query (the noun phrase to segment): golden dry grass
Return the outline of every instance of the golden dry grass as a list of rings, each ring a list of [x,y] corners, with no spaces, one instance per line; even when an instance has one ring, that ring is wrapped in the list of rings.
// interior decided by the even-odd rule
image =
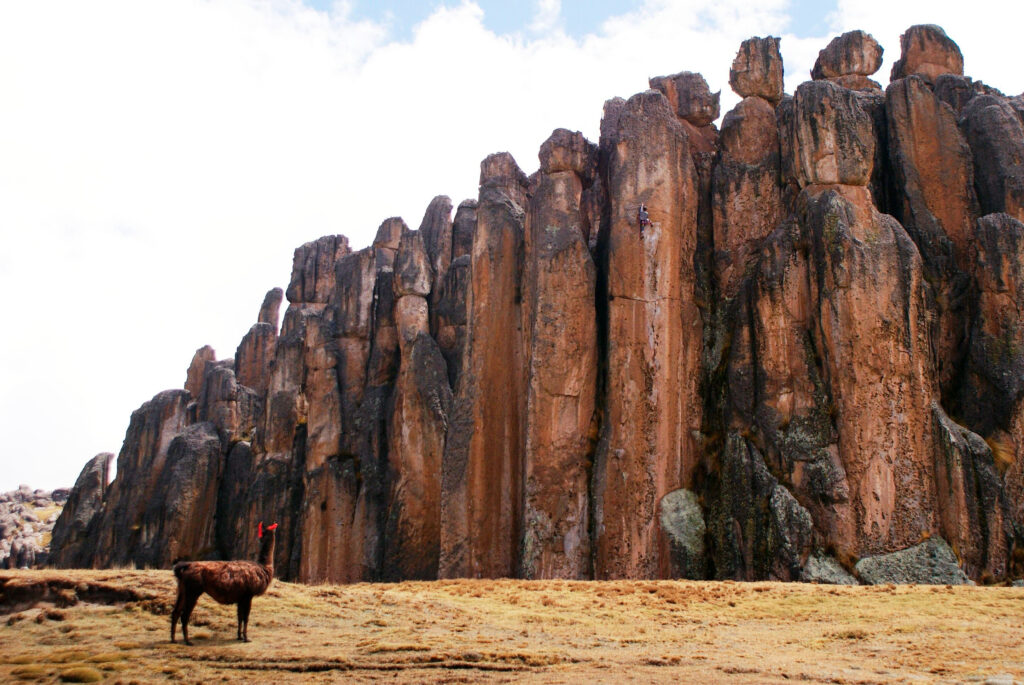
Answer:
[[[839,587],[769,583],[676,582],[450,581],[315,587],[275,581],[267,595],[254,601],[248,645],[235,642],[234,607],[221,607],[204,595],[193,617],[193,647],[169,643],[169,613],[175,585],[170,571],[0,571],[0,603],[22,597],[21,606],[0,615],[0,682],[53,682],[100,673],[105,682],[398,682],[488,682],[601,683],[692,682],[781,683],[984,682],[991,677],[1024,681],[1024,588],[917,586]],[[52,589],[34,608],[25,608],[46,586]]]

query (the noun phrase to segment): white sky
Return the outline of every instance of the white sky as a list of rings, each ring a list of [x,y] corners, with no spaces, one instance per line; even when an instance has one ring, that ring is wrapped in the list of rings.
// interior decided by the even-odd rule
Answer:
[[[70,486],[94,453],[119,450],[132,411],[161,390],[182,386],[194,349],[211,343],[221,358],[232,356],[268,289],[287,285],[293,248],[327,233],[345,233],[356,248],[368,244],[381,220],[399,214],[415,229],[431,197],[447,193],[455,204],[475,195],[480,161],[491,152],[509,150],[528,174],[537,168],[537,148],[556,126],[580,130],[596,142],[603,100],[644,90],[649,76],[699,70],[722,95],[723,113],[738,100],[728,89],[728,70],[741,40],[754,35],[781,35],[788,92],[806,78],[818,51],[840,32],[862,27],[886,48],[886,62],[875,78],[885,85],[902,30],[913,23],[939,23],[964,50],[966,73],[1014,95],[1024,90],[1024,74],[1014,53],[1024,11],[1020,2],[894,2],[841,0],[828,22],[833,32],[817,39],[793,36],[788,0],[730,0],[648,1],[631,14],[607,18],[598,34],[572,38],[561,32],[559,0],[536,0],[534,20],[519,33],[497,35],[485,29],[480,7],[452,0],[419,25],[405,43],[392,40],[385,26],[353,21],[344,2],[324,13],[292,0],[0,0],[0,292],[6,305],[0,344],[0,488]]]

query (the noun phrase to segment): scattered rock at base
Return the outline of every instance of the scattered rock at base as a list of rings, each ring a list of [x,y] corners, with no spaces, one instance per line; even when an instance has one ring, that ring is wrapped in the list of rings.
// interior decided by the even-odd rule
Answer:
[[[974,584],[960,568],[955,554],[946,541],[938,537],[933,537],[920,544],[897,552],[862,558],[854,568],[864,583],[874,585],[889,583],[904,584],[940,584],[961,585]]]
[[[858,585],[859,583],[856,578],[840,565],[838,561],[831,556],[815,554],[809,557],[800,575],[801,582],[838,585]]]
[[[704,577],[704,561],[706,525],[697,495],[691,491],[684,489],[677,489],[662,497],[659,508],[661,527],[669,539],[671,548],[671,561],[674,574],[686,578],[699,579]]]

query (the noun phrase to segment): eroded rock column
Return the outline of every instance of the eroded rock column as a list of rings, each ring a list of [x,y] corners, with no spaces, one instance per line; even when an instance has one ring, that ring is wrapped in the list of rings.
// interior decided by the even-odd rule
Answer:
[[[594,562],[596,578],[664,577],[669,572],[668,541],[658,526],[658,500],[687,483],[696,464],[696,448],[691,432],[700,428],[700,401],[697,394],[702,321],[693,300],[697,218],[696,179],[686,132],[661,92],[646,91],[619,105],[613,102],[606,106],[607,129],[613,138],[602,140],[602,148],[609,150],[607,191],[610,199],[610,228],[607,240],[608,278],[608,330],[606,415],[595,463],[594,482]],[[641,230],[635,219],[639,203],[646,203],[653,225]]]

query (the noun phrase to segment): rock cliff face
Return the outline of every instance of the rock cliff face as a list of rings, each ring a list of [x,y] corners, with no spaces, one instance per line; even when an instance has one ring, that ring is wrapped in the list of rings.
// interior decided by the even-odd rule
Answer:
[[[232,360],[198,349],[182,390],[163,391],[135,412],[108,487],[109,455],[87,464],[54,533],[53,564],[169,566],[176,558],[240,558],[254,553],[256,521],[280,522],[276,564],[282,577],[310,582],[519,576],[529,578],[723,578],[856,582],[1004,580],[1024,574],[1024,171],[1024,104],[965,76],[959,47],[937,26],[914,26],[901,39],[902,54],[885,89],[869,78],[881,67],[882,46],[860,30],[839,36],[821,51],[809,82],[784,95],[779,38],[752,38],[740,46],[729,81],[742,100],[716,128],[720,100],[698,73],[653,77],[648,91],[606,103],[599,142],[560,128],[540,147],[539,171],[528,177],[506,152],[482,161],[479,197],[457,206],[443,195],[431,202],[416,232],[396,217],[383,222],[372,245],[353,252],[344,236],[327,236],[296,249],[289,288],[271,290]],[[637,221],[643,203],[651,224]]]

